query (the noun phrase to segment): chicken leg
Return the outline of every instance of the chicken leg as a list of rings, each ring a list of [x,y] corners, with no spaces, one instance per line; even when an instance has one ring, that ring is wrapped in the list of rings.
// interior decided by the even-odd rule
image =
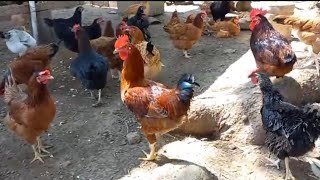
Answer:
[[[140,160],[151,161],[155,160],[157,156],[156,153],[156,143],[152,143],[154,144],[149,144],[150,152],[150,154],[147,154],[144,150],[143,153],[148,157],[144,158],[139,158]]]
[[[99,89],[99,92],[98,99],[97,103],[92,105],[94,107],[99,107],[101,104],[101,89]]]
[[[189,59],[190,58],[193,56],[188,55],[188,51],[187,50],[183,50],[184,57]]]
[[[295,180],[295,179],[291,172],[289,165],[289,157],[286,157],[285,160],[285,165],[286,171],[285,180]]]

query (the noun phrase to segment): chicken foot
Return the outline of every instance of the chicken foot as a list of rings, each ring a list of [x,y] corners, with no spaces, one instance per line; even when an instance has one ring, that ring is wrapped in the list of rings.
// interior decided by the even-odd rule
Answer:
[[[156,142],[152,144],[149,144],[150,152],[150,154],[148,154],[143,150],[142,149],[143,153],[148,157],[144,158],[139,158],[140,160],[151,161],[155,160],[157,156],[156,151]]]
[[[50,148],[50,146],[44,146],[42,142],[40,137],[37,137],[37,148],[39,153],[44,152],[50,154],[50,152],[46,150],[46,148]]]
[[[101,89],[99,89],[99,92],[98,99],[97,103],[92,105],[93,107],[97,107],[101,106]]]
[[[295,179],[291,172],[289,165],[289,157],[286,157],[285,160],[285,165],[286,171],[285,180],[295,180]]]
[[[280,161],[282,160],[279,159],[275,160],[275,161],[271,159],[266,157],[266,161],[267,160],[272,163],[268,163],[264,165],[269,166],[276,167],[279,171],[280,167]]]
[[[42,157],[46,157],[49,155],[44,155],[38,152],[36,145],[32,145],[32,148],[34,152],[34,157],[35,155],[34,159],[29,163],[32,163],[36,160],[38,160],[42,162],[43,164],[44,162],[42,158]]]
[[[193,57],[189,55],[187,50],[183,50],[184,57],[189,59],[189,58]]]

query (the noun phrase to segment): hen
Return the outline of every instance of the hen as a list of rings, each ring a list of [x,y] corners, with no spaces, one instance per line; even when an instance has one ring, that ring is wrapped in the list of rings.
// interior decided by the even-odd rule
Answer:
[[[127,25],[127,21],[125,20],[123,20],[117,25],[116,30],[116,37],[119,37],[120,35],[124,35],[124,30]]]
[[[150,5],[149,1],[142,1],[142,3],[138,4],[133,4],[129,6],[126,10],[124,10],[122,14],[125,16],[123,17],[130,17],[136,14],[137,11],[140,6],[143,6],[145,9],[145,13],[148,17],[150,9]]]
[[[35,47],[37,44],[36,40],[28,33],[25,31],[17,29],[13,29],[6,32],[2,33],[1,37],[5,39],[6,45],[11,52],[19,54],[19,56],[21,56],[26,52],[28,48],[33,47]]]
[[[108,66],[108,59],[98,54],[92,47],[90,43],[89,38],[87,34],[83,28],[79,24],[75,24],[73,28],[74,33],[79,45],[79,53],[77,57],[71,62],[70,69],[71,75],[81,80],[82,85],[86,88],[90,90],[92,97],[93,95],[92,90],[99,90],[98,102],[92,105],[95,107],[101,105],[101,89],[105,88],[107,78]]]
[[[173,26],[180,23],[180,21],[177,10],[175,10],[172,14],[170,21],[165,25],[164,24],[163,28],[165,32],[169,32],[169,29]]]
[[[34,69],[33,74],[30,78],[28,82],[28,90],[27,94],[21,94],[18,89],[14,79],[11,70],[6,78],[5,89],[4,101],[8,106],[8,111],[7,115],[4,120],[4,122],[8,128],[32,145],[35,156],[31,163],[37,160],[43,162],[42,157],[47,156],[40,153],[43,152],[49,153],[45,148],[42,143],[40,137],[42,133],[46,131],[49,127],[55,116],[56,110],[55,102],[48,89],[47,86],[48,81],[53,78],[51,75],[49,70],[41,71]]]
[[[256,78],[258,79],[258,83],[262,93],[263,104],[261,110],[262,123],[264,128],[267,132],[266,143],[270,151],[278,157],[278,160],[271,165],[279,167],[280,159],[285,160],[286,174],[285,179],[294,179],[290,170],[289,163],[289,157],[296,157],[304,155],[315,148],[315,142],[320,134],[320,117],[316,109],[312,110],[312,106],[306,105],[303,109],[284,101],[284,97],[280,94],[278,90],[274,88],[267,74],[263,73],[255,73]]]
[[[148,20],[148,16],[145,16],[144,11],[144,7],[142,6],[140,6],[137,11],[135,15],[128,20],[127,25],[132,26],[137,26],[143,33],[144,37],[146,41],[149,41],[151,37],[150,32],[148,30],[149,25],[150,25]]]
[[[202,34],[203,30],[204,22],[204,18],[206,18],[206,14],[203,10],[203,12],[197,14],[193,22],[191,23],[180,23],[175,25],[171,28],[169,30],[170,38],[175,48],[184,50],[183,51],[184,57],[188,58],[192,58],[188,54],[188,50],[190,50],[195,43],[199,40]]]
[[[163,65],[161,61],[160,52],[151,42],[148,42],[144,41],[143,34],[139,28],[135,26],[129,26],[125,29],[129,34],[129,35],[131,42],[139,51],[144,61],[144,77],[148,79],[153,79],[161,70]]]
[[[253,70],[249,77],[254,77],[253,74],[260,71],[266,72],[270,76],[282,77],[293,69],[293,66],[297,60],[296,56],[292,49],[291,45],[287,39],[272,27],[268,20],[263,16],[267,12],[260,9],[253,9],[250,13],[251,22],[250,24],[250,28],[252,32],[250,40],[250,47],[254,56],[256,62],[257,68]],[[253,82],[256,78],[252,78]]]
[[[115,37],[114,28],[113,30],[112,21],[110,20],[108,20],[106,24],[105,30],[103,35],[107,37]]]
[[[58,49],[59,49],[57,44],[51,43],[52,44],[38,46],[28,49],[24,55],[18,58],[13,61],[8,65],[12,72],[15,80],[18,85],[21,84],[27,84],[32,74],[34,69],[50,69],[50,66],[49,66],[51,58],[57,53]],[[0,96],[2,96],[4,92],[5,86],[5,79],[3,78],[0,84]]]
[[[239,35],[241,30],[240,31],[239,18],[237,17],[235,17],[227,21],[220,21],[218,20],[212,27],[213,31],[216,31],[217,33],[217,37],[222,37],[224,38],[233,36],[237,36]]]
[[[123,102],[128,108],[128,109],[134,113],[141,125],[141,129],[147,138],[149,143],[151,152],[146,158],[140,158],[144,160],[156,160],[156,135],[160,135],[168,132],[176,128],[184,122],[189,108],[191,99],[192,99],[194,90],[193,89],[194,85],[199,86],[192,74],[184,74],[177,83],[177,87],[170,89],[165,86],[164,85],[144,78],[144,62],[138,49],[133,45],[129,43],[129,39],[127,35],[118,38],[115,44],[115,53],[119,53],[120,58],[125,61],[121,75],[121,98]]]
[[[102,32],[101,28],[101,24],[105,23],[104,22],[103,18],[101,17],[95,19],[94,20],[91,25],[87,26],[83,26],[83,27],[87,33],[89,37],[89,39],[95,39],[100,37]]]
[[[84,8],[80,6],[81,7],[77,7],[72,17],[71,17],[67,19],[62,18],[54,19],[44,18],[44,22],[50,27],[53,27],[54,31],[56,35],[59,40],[62,40],[64,36],[66,33],[70,34],[70,28],[72,28],[74,24],[80,24],[81,26],[82,18],[82,12],[84,9]]]
[[[272,20],[278,23],[288,25],[292,25],[294,31],[296,31],[296,34],[300,40],[301,41],[307,45],[308,45],[308,49],[310,54],[310,58],[316,54],[316,58],[315,56],[314,61],[315,62],[318,76],[320,76],[319,71],[319,64],[318,59],[319,61],[320,43],[320,17],[312,18],[305,18],[293,16],[278,15]]]

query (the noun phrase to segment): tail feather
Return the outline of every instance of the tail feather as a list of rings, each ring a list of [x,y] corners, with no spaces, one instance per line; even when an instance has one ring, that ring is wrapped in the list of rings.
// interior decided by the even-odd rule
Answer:
[[[190,100],[193,96],[194,89],[193,91],[194,85],[201,87],[200,86],[196,81],[195,83],[195,78],[193,74],[183,74],[179,81],[178,80],[177,89],[179,90],[179,94],[178,95],[181,100],[185,102],[190,101]]]
[[[46,23],[49,27],[53,27],[53,20],[52,20],[48,18],[44,18],[44,19],[45,25]]]

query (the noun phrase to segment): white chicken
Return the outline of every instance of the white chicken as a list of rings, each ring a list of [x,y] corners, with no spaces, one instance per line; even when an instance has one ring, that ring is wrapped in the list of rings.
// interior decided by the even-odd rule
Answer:
[[[2,33],[1,37],[5,39],[7,47],[11,52],[19,54],[19,56],[21,56],[26,52],[29,47],[35,47],[37,44],[36,40],[28,33],[22,30],[17,29],[13,29],[6,32]]]

